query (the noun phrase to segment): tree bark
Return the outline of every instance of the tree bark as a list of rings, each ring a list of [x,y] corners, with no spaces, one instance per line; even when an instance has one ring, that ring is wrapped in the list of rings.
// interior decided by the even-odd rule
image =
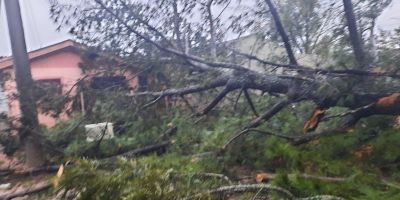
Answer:
[[[266,4],[267,4],[272,15],[278,32],[280,35],[282,39],[290,61],[290,64],[297,65],[297,61],[294,55],[290,41],[288,36],[282,24],[281,20],[277,11],[274,5],[271,0],[265,0]]]
[[[27,166],[32,167],[36,167],[41,166],[44,162],[44,158],[40,138],[38,120],[37,116],[36,103],[33,96],[33,87],[34,83],[32,79],[31,71],[25,41],[24,33],[21,16],[19,2],[18,0],[5,0],[5,4],[12,50],[17,87],[21,114],[21,127],[19,131],[20,136],[25,145],[26,161]]]
[[[363,50],[363,46],[362,43],[357,27],[357,25],[352,3],[351,0],[343,0],[343,4],[345,13],[345,18],[346,16],[348,31],[349,31],[350,41],[352,45],[355,57],[358,64],[362,67],[366,64],[365,61],[365,54]]]
[[[211,56],[213,60],[215,60],[217,56],[217,51],[216,38],[215,38],[216,36],[214,24],[214,20],[212,14],[211,6],[213,2],[213,0],[209,0],[206,6],[207,12],[207,18],[209,22],[209,26],[210,30],[209,29],[210,34],[211,46]]]

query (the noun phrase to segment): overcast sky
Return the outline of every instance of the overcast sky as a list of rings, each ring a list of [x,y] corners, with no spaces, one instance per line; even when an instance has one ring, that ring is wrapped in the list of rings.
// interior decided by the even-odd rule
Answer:
[[[48,0],[20,0],[23,22],[24,22],[25,34],[28,50],[33,50],[62,41],[72,37],[66,33],[66,30],[59,32],[55,31],[56,27],[49,18],[49,5]],[[378,20],[377,27],[384,30],[391,30],[400,26],[400,0],[393,0],[392,5],[384,11],[384,12]],[[3,1],[0,12],[0,56],[10,55],[10,50],[9,39],[6,21],[6,17],[4,7],[4,3]]]

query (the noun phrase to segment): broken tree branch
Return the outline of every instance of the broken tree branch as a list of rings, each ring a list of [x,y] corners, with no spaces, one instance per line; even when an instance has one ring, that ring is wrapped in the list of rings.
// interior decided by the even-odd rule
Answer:
[[[246,89],[245,88],[244,93],[245,97],[253,113],[256,117],[259,117],[259,115],[257,111],[251,98],[251,97]]]
[[[336,115],[329,115],[322,118],[321,121],[327,121],[334,118],[339,118],[354,114],[357,114],[355,113],[359,112],[364,109],[367,109],[375,105],[375,103],[370,103],[372,104],[369,104],[365,106],[358,108],[354,110],[350,110],[346,112],[341,113]]]
[[[214,99],[207,107],[203,109],[201,113],[198,114],[198,116],[205,115],[215,107],[228,93],[235,89],[236,88],[232,88],[226,87],[227,88],[223,88],[225,89],[219,93],[215,99],[214,97]]]
[[[400,75],[395,73],[381,72],[376,72],[361,70],[354,69],[336,70],[323,69],[319,68],[314,68],[307,66],[300,65],[286,64],[276,63],[265,60],[258,57],[257,56],[245,53],[232,49],[231,49],[233,53],[237,54],[251,60],[254,60],[260,63],[260,64],[267,65],[284,68],[289,70],[293,70],[298,72],[319,74],[323,74],[333,76],[360,76],[381,77],[400,78]]]
[[[168,147],[171,143],[171,141],[167,140],[169,141],[164,141],[157,144],[154,144],[150,145],[140,148],[133,150],[117,155],[101,159],[99,160],[104,161],[108,161],[112,162],[118,159],[119,158],[130,158],[155,152],[160,151]]]
[[[303,173],[297,174],[299,173],[291,173],[289,174],[285,174],[285,176],[292,177],[297,177],[305,179],[310,179],[327,182],[340,183],[351,180],[351,178],[349,177],[335,177],[321,176]],[[274,179],[278,177],[278,174],[266,172],[260,172],[259,174],[258,172],[255,178],[258,183],[259,183],[271,180],[269,179]],[[254,178],[253,176],[245,176],[240,179],[245,179]]]
[[[224,86],[226,85],[229,79],[228,77],[222,77],[224,78],[220,78],[213,82],[208,84],[202,85],[197,85],[189,86],[184,88],[176,89],[168,89],[163,91],[157,92],[141,92],[133,94],[136,96],[146,96],[146,95],[150,96],[154,96],[162,98],[164,97],[178,95],[185,95],[193,93],[202,92],[211,89]]]
[[[259,126],[264,121],[268,120],[288,105],[290,104],[290,102],[289,100],[285,98],[286,99],[281,100],[272,106],[268,111],[264,113],[260,116],[254,120],[248,125],[245,127],[246,129],[250,128],[254,128]]]
[[[160,136],[159,140],[160,139],[165,139],[165,140],[158,143],[149,145],[139,148],[129,151],[116,155],[109,157],[101,159],[103,161],[113,161],[119,158],[130,158],[138,156],[156,152],[163,151],[171,144],[172,144],[170,137],[171,136],[175,134],[177,130],[177,127],[172,127],[168,129]]]
[[[222,147],[222,151],[223,151],[232,143],[237,139],[243,135],[249,132],[253,128],[258,127],[264,121],[268,120],[281,110],[291,103],[286,99],[284,99],[273,105],[271,109],[266,112],[254,120],[241,131],[238,133],[233,137]]]

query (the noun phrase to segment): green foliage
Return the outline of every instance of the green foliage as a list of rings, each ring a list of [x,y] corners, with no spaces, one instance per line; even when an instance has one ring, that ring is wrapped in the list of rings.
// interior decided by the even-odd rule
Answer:
[[[203,178],[195,174],[201,172],[202,168],[201,164],[193,162],[186,158],[178,157],[173,154],[163,157],[150,156],[136,160],[120,160],[111,167],[96,161],[80,160],[76,161],[74,167],[66,172],[60,186],[67,191],[71,190],[79,192],[79,199],[83,199],[87,200],[96,199],[162,199],[171,200],[193,195],[207,188],[214,187],[221,184],[224,180],[212,178]]]
[[[230,146],[222,157],[211,155],[201,158],[192,157],[193,155],[217,151],[246,124],[251,120],[247,115],[234,115],[228,110],[211,113],[201,121],[190,120],[184,111],[175,111],[173,115],[150,119],[148,125],[146,119],[133,121],[113,139],[102,141],[95,155],[104,157],[159,142],[161,134],[166,130],[168,124],[178,127],[178,132],[171,138],[173,143],[166,153],[161,156],[151,155],[132,160],[121,160],[111,165],[96,161],[78,160],[72,169],[68,169],[64,176],[62,187],[70,190],[79,191],[81,199],[179,199],[227,184],[223,180],[216,178],[194,176],[199,173],[216,173],[225,174],[231,177],[240,177],[236,169],[244,166],[247,176],[259,171],[279,174],[270,183],[287,189],[297,196],[304,197],[322,194],[329,194],[354,199],[375,199],[380,196],[386,199],[397,199],[399,190],[396,185],[400,180],[399,166],[400,156],[400,131],[392,128],[392,118],[379,116],[360,121],[359,126],[350,132],[322,138],[300,146],[295,146],[282,139],[258,133],[250,133]],[[299,129],[310,115],[316,105],[305,103],[297,103],[274,116],[267,124],[260,127],[260,129],[288,135],[299,135],[303,133]],[[65,148],[66,155],[79,157],[88,153],[95,143],[85,143],[81,128],[77,128],[74,139]],[[62,135],[51,135],[51,133],[70,129],[80,120],[77,118],[68,123],[60,124],[50,131],[48,138],[56,142]],[[302,173],[324,177],[344,177],[345,181],[334,182],[302,177]],[[264,98],[260,101],[255,101],[256,106],[267,108],[277,100]],[[245,102],[239,101],[237,113],[249,112]],[[337,121],[323,123],[320,128],[336,127]],[[332,114],[343,112],[342,108],[334,108],[329,110]],[[252,195],[245,194],[240,197],[247,199]],[[120,109],[121,115],[130,117]]]

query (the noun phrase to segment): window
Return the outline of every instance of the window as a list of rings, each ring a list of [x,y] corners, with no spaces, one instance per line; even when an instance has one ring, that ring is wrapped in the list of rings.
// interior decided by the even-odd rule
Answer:
[[[128,87],[127,80],[126,82],[126,77],[122,76],[104,76],[102,77],[94,77],[92,80],[91,84],[91,88],[96,89],[108,89],[112,90],[123,89],[127,89]]]
[[[51,111],[59,110],[60,106],[55,104],[56,100],[57,99],[62,97],[62,89],[61,80],[59,79],[45,79],[43,80],[39,80],[35,81],[34,96],[36,100],[38,106],[41,110],[43,112],[47,113]]]
[[[146,75],[138,75],[138,91],[143,91],[147,90],[148,84],[148,80]]]
[[[36,90],[35,93],[35,97],[36,95],[37,99],[40,99],[46,96],[49,97],[56,96],[60,96],[62,93],[62,89],[61,80],[59,79],[45,79],[43,80],[39,80],[35,81]]]

